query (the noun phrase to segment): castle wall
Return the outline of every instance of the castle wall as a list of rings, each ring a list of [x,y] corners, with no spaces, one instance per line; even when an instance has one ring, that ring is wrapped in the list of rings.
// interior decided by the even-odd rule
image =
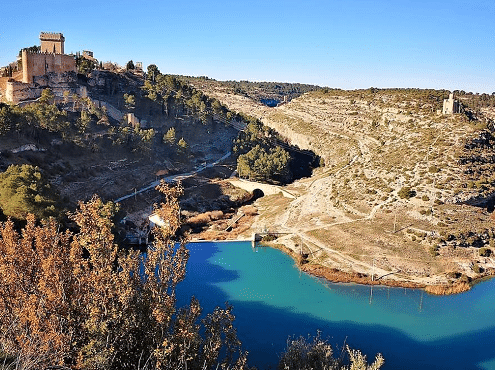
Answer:
[[[5,99],[9,102],[16,104],[22,101],[27,100],[33,100],[38,98],[41,94],[42,89],[41,87],[37,87],[33,84],[28,84],[21,82],[11,80],[7,82],[5,92]]]
[[[24,101],[34,100],[40,97],[43,89],[50,88],[55,97],[63,99],[63,95],[64,91],[69,91],[70,94],[78,93],[77,84],[77,74],[73,71],[68,72],[58,73],[51,72],[46,75],[40,76],[34,76],[32,83],[26,83],[10,80],[6,83],[5,94],[5,99],[10,102],[17,104]]]
[[[445,114],[450,114],[459,113],[460,109],[459,108],[459,102],[453,98],[453,94],[450,94],[449,99],[444,99],[443,104],[443,108],[442,113]]]
[[[23,83],[32,83],[35,76],[42,76],[48,73],[54,73],[77,72],[75,60],[73,56],[63,54],[31,53],[23,50],[22,55],[23,77]]]

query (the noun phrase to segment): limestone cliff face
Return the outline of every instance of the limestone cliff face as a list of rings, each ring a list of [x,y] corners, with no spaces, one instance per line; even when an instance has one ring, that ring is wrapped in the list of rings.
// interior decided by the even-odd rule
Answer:
[[[59,73],[57,72],[50,72],[40,76],[34,76],[31,83],[26,83],[13,80],[6,81],[5,99],[11,103],[18,104],[27,101],[34,100],[40,97],[43,90],[47,88],[51,89],[54,95],[59,98],[63,98],[63,95],[66,90],[70,94],[78,93],[77,76],[76,72],[72,71]]]

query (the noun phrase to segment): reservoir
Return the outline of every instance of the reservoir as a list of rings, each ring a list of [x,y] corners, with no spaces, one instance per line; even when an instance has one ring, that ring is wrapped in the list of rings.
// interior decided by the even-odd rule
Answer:
[[[377,352],[382,353],[385,359],[384,369],[495,369],[495,279],[478,284],[469,292],[451,296],[431,296],[419,290],[373,286],[373,295],[370,303],[370,287],[352,284],[332,284],[299,272],[292,259],[278,250],[261,247],[253,249],[250,242],[206,242],[187,244],[191,254],[187,267],[186,279],[178,286],[179,306],[187,304],[192,295],[199,299],[205,313],[212,312],[215,306],[223,306],[226,301],[234,306],[235,326],[244,349],[249,352],[248,363],[261,369],[275,368],[280,353],[284,350],[289,336],[294,337],[314,335],[320,330],[323,338],[328,339],[336,354],[346,344],[367,354],[370,363]]]

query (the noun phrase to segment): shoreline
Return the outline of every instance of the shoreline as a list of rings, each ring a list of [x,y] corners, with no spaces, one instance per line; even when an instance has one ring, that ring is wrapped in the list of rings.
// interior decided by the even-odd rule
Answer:
[[[414,289],[422,289],[427,293],[433,295],[450,295],[462,293],[470,290],[475,285],[495,276],[495,273],[488,273],[481,276],[468,282],[462,281],[458,281],[452,284],[436,285],[423,284],[409,281],[399,280],[372,280],[368,275],[360,273],[349,273],[333,268],[317,264],[304,263],[304,258],[283,244],[268,243],[263,244],[268,247],[278,249],[291,257],[294,261],[298,269],[308,274],[319,278],[323,278],[332,283],[352,283],[370,286],[372,285],[383,286]]]
[[[400,288],[417,289],[423,289],[427,294],[438,295],[448,295],[457,294],[468,291],[476,284],[494,276],[495,274],[487,274],[474,279],[469,282],[463,281],[459,281],[452,284],[436,285],[421,284],[416,282],[400,280],[383,280],[379,278],[373,281],[370,276],[362,273],[350,273],[342,271],[336,268],[333,268],[318,264],[313,264],[309,262],[296,252],[282,244],[270,242],[263,242],[262,246],[280,250],[281,251],[292,258],[295,264],[300,271],[315,277],[324,279],[331,283],[356,284],[371,286],[384,286]],[[243,238],[238,239],[221,240],[207,239],[192,239],[187,243],[198,243],[213,242],[217,243],[228,242],[253,242],[253,239]]]

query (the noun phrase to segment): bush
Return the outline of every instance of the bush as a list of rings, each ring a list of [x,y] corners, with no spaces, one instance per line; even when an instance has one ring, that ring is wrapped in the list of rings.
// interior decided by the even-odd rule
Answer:
[[[439,251],[439,246],[437,245],[433,246],[431,246],[429,250],[430,255],[433,257],[435,257],[439,255],[438,249]]]
[[[406,187],[401,188],[398,193],[399,197],[403,199],[409,199],[415,196],[416,194],[416,192],[409,187],[408,186],[404,186]]]
[[[294,340],[288,339],[287,348],[281,356],[278,366],[278,370],[342,370],[346,369],[361,370],[379,370],[385,362],[381,354],[377,355],[373,364],[368,365],[366,358],[360,351],[351,349],[346,345],[346,350],[348,357],[347,362],[341,355],[338,359],[333,356],[333,351],[332,347],[327,341],[322,339],[319,332],[315,337],[306,339],[302,336]]]
[[[479,256],[484,257],[488,257],[490,256],[492,251],[491,250],[491,249],[484,247],[483,247],[479,249]]]

